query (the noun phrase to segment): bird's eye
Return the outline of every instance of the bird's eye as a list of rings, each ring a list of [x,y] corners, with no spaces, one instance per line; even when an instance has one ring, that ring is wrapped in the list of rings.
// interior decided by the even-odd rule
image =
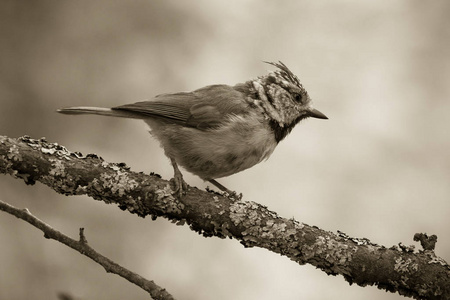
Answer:
[[[294,96],[294,100],[299,103],[302,102],[302,95],[300,94],[295,94]]]

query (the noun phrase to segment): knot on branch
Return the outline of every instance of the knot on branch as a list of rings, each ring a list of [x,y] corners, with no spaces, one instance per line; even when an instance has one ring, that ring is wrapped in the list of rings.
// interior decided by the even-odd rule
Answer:
[[[424,250],[429,250],[434,251],[437,240],[437,236],[435,235],[428,236],[426,233],[416,233],[414,236],[414,241],[419,241],[421,245]]]
[[[86,245],[88,243],[86,238],[84,234],[84,228],[80,228],[79,231],[79,238],[80,236],[79,241],[80,243]]]

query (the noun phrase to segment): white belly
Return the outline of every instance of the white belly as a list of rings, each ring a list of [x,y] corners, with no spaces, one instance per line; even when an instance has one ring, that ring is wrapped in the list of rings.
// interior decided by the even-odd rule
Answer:
[[[190,172],[206,180],[228,176],[251,167],[269,157],[274,150],[277,144],[275,137],[269,125],[259,118],[246,116],[246,118],[239,116],[231,116],[229,122],[215,129],[204,130],[173,124],[162,124],[154,120],[148,120],[147,122],[152,129],[152,133],[160,142],[165,151],[167,156],[174,158],[176,162]]]

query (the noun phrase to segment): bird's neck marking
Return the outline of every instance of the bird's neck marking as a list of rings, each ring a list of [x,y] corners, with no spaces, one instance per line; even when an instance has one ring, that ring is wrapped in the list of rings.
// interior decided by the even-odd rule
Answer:
[[[278,100],[276,99],[271,98],[270,100],[268,99],[267,94],[261,81],[261,79],[257,79],[257,80],[252,81],[253,88],[255,89],[260,100],[255,103],[260,106],[264,111],[269,119],[274,121],[277,122],[280,127],[284,127],[283,117],[281,116],[277,110],[277,104]]]

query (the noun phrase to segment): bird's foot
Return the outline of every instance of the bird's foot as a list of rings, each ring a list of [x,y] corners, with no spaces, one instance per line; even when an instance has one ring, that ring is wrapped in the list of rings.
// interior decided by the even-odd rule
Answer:
[[[238,201],[242,200],[243,194],[241,193],[238,194],[237,192],[233,191],[223,191],[224,195],[229,199],[234,201]]]
[[[173,194],[180,198],[187,192],[188,188],[188,184],[184,181],[183,176],[176,163],[175,159],[171,158],[170,157],[172,165],[174,169],[174,177],[170,180],[174,182],[175,189],[174,187],[174,192]]]
[[[239,193],[230,190],[215,180],[213,179],[212,179],[208,181],[220,189],[222,193],[222,195],[230,199],[231,200],[235,200],[239,201],[241,200],[243,196],[242,193],[237,194]]]
[[[177,174],[173,175],[175,176],[169,181],[173,182],[174,186],[174,190],[173,194],[179,198],[180,198],[187,193],[188,187],[187,183],[185,182],[181,173]]]

